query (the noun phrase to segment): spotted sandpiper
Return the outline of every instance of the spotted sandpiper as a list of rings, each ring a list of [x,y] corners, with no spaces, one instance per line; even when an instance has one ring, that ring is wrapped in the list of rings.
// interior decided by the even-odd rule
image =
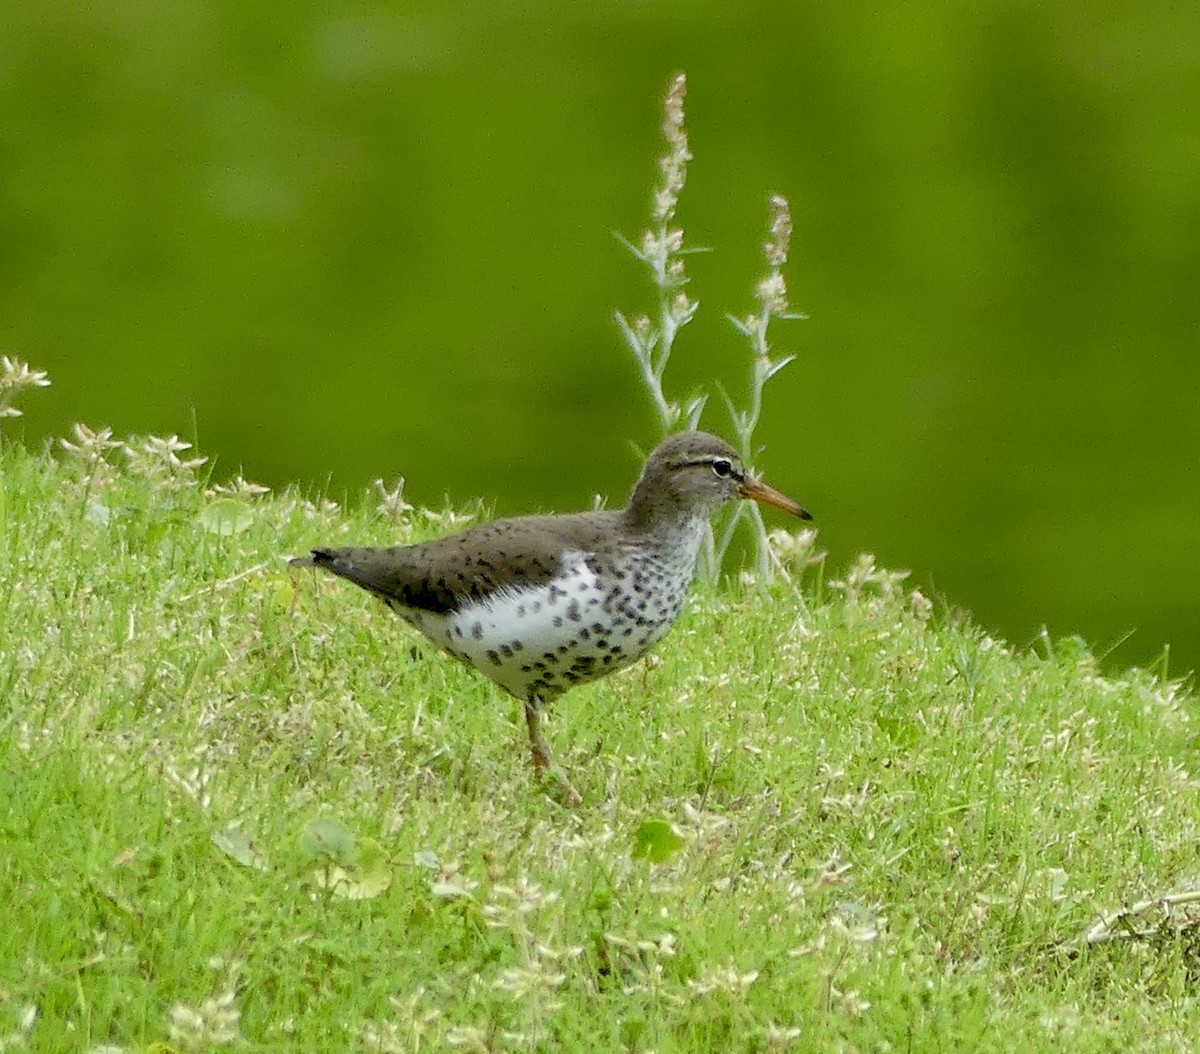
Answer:
[[[667,633],[679,614],[694,573],[708,517],[739,497],[753,499],[807,520],[811,516],[796,502],[747,474],[738,454],[723,440],[702,432],[687,432],[668,437],[650,454],[624,510],[506,518],[415,545],[378,548],[318,548],[292,564],[326,569],[373,593],[440,648],[472,666],[522,702],[535,766],[539,773],[550,767],[550,752],[538,726],[541,708],[575,685],[601,677],[637,661]],[[559,780],[572,802],[580,799],[562,776]]]

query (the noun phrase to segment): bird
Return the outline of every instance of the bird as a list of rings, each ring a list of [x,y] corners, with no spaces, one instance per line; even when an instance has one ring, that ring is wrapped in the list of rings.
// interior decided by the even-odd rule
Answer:
[[[750,475],[737,451],[722,438],[692,430],[666,437],[648,456],[624,509],[503,518],[426,542],[388,547],[318,547],[290,564],[330,572],[375,595],[439,648],[483,674],[522,704],[535,774],[555,769],[541,727],[541,711],[571,687],[606,676],[639,660],[667,634],[679,615],[693,579],[710,516],[731,502],[749,498],[807,521],[812,517],[800,504]],[[558,782],[572,805],[582,800],[563,773],[557,772]]]

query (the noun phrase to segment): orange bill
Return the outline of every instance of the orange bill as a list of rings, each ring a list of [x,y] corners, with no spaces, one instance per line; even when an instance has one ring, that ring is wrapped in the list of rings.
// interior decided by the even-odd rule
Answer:
[[[811,520],[811,515],[796,502],[780,492],[762,482],[747,476],[741,483],[739,488],[741,497],[758,501],[789,513],[803,520]]]

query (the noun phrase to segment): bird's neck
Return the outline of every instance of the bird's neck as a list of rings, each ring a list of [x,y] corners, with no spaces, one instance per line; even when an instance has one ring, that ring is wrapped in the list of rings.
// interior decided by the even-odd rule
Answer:
[[[658,488],[642,480],[635,489],[623,514],[626,525],[631,531],[642,534],[671,534],[690,531],[692,523],[703,523],[706,518],[705,512],[694,504],[685,502],[669,492]]]
[[[707,518],[704,511],[691,504],[672,502],[660,492],[653,495],[649,500],[639,501],[637,492],[622,515],[627,533],[640,539],[642,545],[659,550],[677,549],[694,558],[703,540]]]

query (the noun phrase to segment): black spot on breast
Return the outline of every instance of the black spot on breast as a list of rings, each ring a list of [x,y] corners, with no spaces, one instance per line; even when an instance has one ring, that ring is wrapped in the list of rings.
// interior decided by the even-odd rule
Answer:
[[[472,627],[471,632],[472,638],[477,641],[481,640],[483,633],[483,628],[481,622],[476,621]]]
[[[486,655],[493,665],[498,666],[502,665],[499,653],[495,650],[489,649],[486,653]]]

